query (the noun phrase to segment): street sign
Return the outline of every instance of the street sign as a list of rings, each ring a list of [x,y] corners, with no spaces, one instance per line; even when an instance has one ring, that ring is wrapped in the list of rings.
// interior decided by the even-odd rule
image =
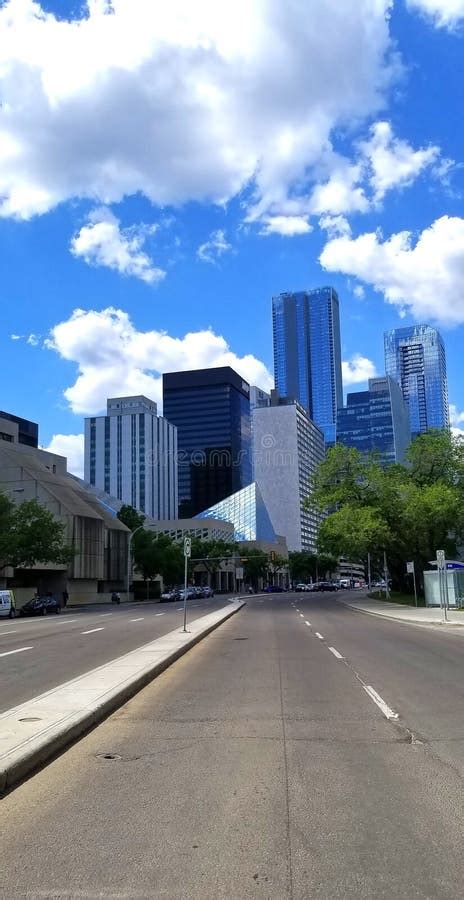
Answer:
[[[185,537],[184,540],[184,555],[187,559],[191,557],[191,538],[189,537]]]
[[[437,550],[436,554],[437,566],[440,569],[444,569],[446,560],[445,551],[443,550]]]
[[[408,562],[407,563],[407,573],[410,574],[414,574],[414,562],[412,561]]]
[[[242,567],[237,567],[235,570],[235,574],[236,580],[243,580],[244,576],[244,568]]]

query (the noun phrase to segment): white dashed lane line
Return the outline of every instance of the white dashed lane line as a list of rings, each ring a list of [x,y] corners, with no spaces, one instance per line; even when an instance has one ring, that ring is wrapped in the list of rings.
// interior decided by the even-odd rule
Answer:
[[[373,701],[380,709],[385,717],[390,720],[395,720],[399,718],[398,713],[394,712],[371,686],[363,683],[363,688]]]
[[[85,635],[94,633],[99,631],[104,630],[104,627],[98,627],[100,628],[96,628],[81,632],[82,635]]]
[[[17,632],[16,630],[12,630],[10,631],[6,631],[0,632],[0,636],[8,635],[11,634],[16,634]]]
[[[29,650],[33,649],[33,647],[31,646],[27,646],[25,647],[19,648],[5,652],[0,653],[0,657],[5,657],[14,654],[23,652]]]
[[[144,620],[144,617],[140,617],[142,618],[135,618],[128,621],[132,622],[135,623],[135,622],[139,622]]]
[[[343,658],[343,656],[333,647],[328,647],[329,650],[337,659],[342,660]]]
[[[299,614],[301,618],[304,618],[304,614],[301,613]]]
[[[323,640],[324,640],[323,634],[322,636],[319,632],[315,632],[315,635],[318,639]]]
[[[99,617],[103,617],[110,616],[114,613],[110,612],[109,613],[101,614],[99,614]]]
[[[163,612],[161,613],[159,613],[155,614],[155,617],[157,617],[165,615],[165,613]]]
[[[311,627],[311,623],[309,621],[305,620],[305,624],[309,627]]]

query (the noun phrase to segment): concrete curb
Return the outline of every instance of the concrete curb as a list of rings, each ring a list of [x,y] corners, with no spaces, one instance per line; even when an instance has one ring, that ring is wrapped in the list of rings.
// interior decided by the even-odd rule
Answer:
[[[421,627],[432,627],[449,626],[455,628],[463,628],[464,622],[444,621],[436,619],[427,619],[421,620],[410,617],[406,617],[399,615],[391,615],[387,612],[379,610],[367,609],[344,600],[335,601],[357,612],[383,619],[396,622],[402,624],[415,625]],[[402,605],[398,604],[400,610]]]
[[[122,705],[211,632],[245,606],[245,599],[238,599],[223,608],[189,622],[186,634],[179,628],[143,646],[7,711],[0,715],[0,793],[10,788]]]

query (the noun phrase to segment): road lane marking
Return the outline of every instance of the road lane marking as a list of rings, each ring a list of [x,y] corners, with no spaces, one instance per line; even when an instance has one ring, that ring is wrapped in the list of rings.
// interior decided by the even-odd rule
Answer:
[[[105,629],[103,628],[105,627],[98,627],[100,628],[96,628],[89,630],[81,632],[82,635],[85,635],[97,632]]]
[[[73,620],[63,619],[58,620],[60,621],[56,621],[49,624],[51,624],[62,625],[74,623],[78,621],[79,620]]]
[[[393,711],[373,688],[369,685],[363,684],[363,688],[380,709],[384,715],[387,719],[392,720],[398,719],[398,714]]]
[[[311,623],[309,621],[305,620],[305,624],[310,627],[311,627]]]
[[[99,614],[99,617],[103,617],[112,615],[114,613],[110,612],[109,613],[101,614]]]
[[[6,652],[0,653],[0,657],[4,657],[10,655],[22,652],[29,650],[34,648],[31,646],[25,646],[27,647],[18,648],[14,650],[11,650]]]
[[[343,656],[333,647],[328,647],[329,651],[338,659],[343,659]]]
[[[135,618],[128,621],[132,622],[136,622],[143,621],[144,619],[144,617],[139,617],[141,618]]]
[[[176,608],[176,611],[180,611],[183,610],[184,607],[183,606],[179,608]]]
[[[318,639],[323,640],[324,640],[324,637],[318,632],[316,632],[315,635]]]
[[[12,630],[10,631],[4,631],[0,632],[0,636],[11,634],[14,634],[18,632],[16,630]]]
[[[296,611],[299,612],[300,612],[299,608],[296,608]]]
[[[165,614],[166,613],[163,612],[155,614],[155,617],[157,617],[165,615]]]
[[[300,617],[304,618],[304,614],[300,613],[300,615],[299,613]]]

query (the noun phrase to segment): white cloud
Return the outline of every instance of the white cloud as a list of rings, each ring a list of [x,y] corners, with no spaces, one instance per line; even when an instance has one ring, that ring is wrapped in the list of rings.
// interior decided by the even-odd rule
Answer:
[[[453,427],[458,428],[464,423],[464,412],[459,410],[455,404],[449,403],[450,422]]]
[[[322,216],[319,221],[319,225],[321,229],[326,230],[330,238],[333,238],[338,236],[351,234],[351,228],[347,219],[342,215],[331,215],[327,214]]]
[[[22,339],[24,337],[21,335],[16,334],[12,334],[11,333],[10,338],[12,341],[17,341]]]
[[[74,383],[64,391],[64,395],[75,414],[97,414],[105,408],[107,398],[112,396],[144,394],[160,403],[162,402],[162,385],[160,375],[164,372],[229,365],[252,384],[259,384],[268,391],[273,385],[273,378],[263,363],[252,355],[238,356],[232,351],[224,338],[209,330],[188,333],[182,338],[175,338],[162,331],[138,331],[125,311],[109,308],[100,311],[75,310],[70,318],[58,324],[52,329],[46,346],[59,354],[64,359],[76,363],[78,375]]]
[[[222,255],[232,249],[232,245],[227,242],[224,230],[220,229],[211,233],[209,239],[198,248],[197,253],[198,258],[203,261],[214,264]]]
[[[344,386],[348,386],[367,382],[369,378],[375,377],[377,373],[374,363],[372,361],[358,353],[352,356],[350,360],[342,362],[342,373]]]
[[[52,453],[66,457],[68,461],[68,471],[77,476],[83,479],[84,467],[84,434],[54,434],[47,447],[42,448]]]
[[[394,136],[390,123],[386,121],[379,121],[371,127],[369,140],[360,143],[359,147],[369,169],[369,180],[374,196],[375,203],[382,200],[387,192],[394,187],[402,187],[410,185],[426,167],[436,162],[440,154],[440,147],[434,146],[414,150],[409,143]]]
[[[307,216],[295,216],[278,215],[268,217],[264,219],[264,226],[261,232],[262,235],[277,234],[284,236],[290,236],[306,234],[312,231],[312,226],[309,224]]]
[[[25,218],[48,211],[61,202],[77,197],[108,205],[140,191],[157,206],[178,205],[190,200],[223,203],[246,189],[263,215],[283,215],[285,202],[296,193],[305,193],[308,174],[328,148],[332,131],[374,115],[399,67],[389,34],[389,14],[393,0],[358,0],[348,3],[332,0],[310,4],[305,0],[282,4],[281,0],[170,0],[88,0],[79,19],[56,18],[32,0],[7,0],[0,6],[0,68],[2,75],[2,102],[0,110],[0,215]]]
[[[357,164],[350,164],[346,161],[339,159],[328,180],[317,185],[313,192],[309,203],[311,212],[317,215],[327,213],[334,216],[356,212],[366,212],[369,208],[369,201],[360,183],[363,177],[363,171],[361,166]]]
[[[29,334],[26,341],[28,345],[33,346],[38,346],[40,342],[40,335],[39,335],[32,333],[30,334]]]
[[[360,299],[364,298],[365,294],[365,290],[363,286],[361,285],[356,285],[353,289],[353,293],[356,297]]]
[[[402,312],[409,310],[419,321],[431,319],[446,325],[457,325],[464,322],[464,295],[462,289],[464,278],[464,218],[444,216],[434,221],[431,226],[420,233],[415,241],[412,233],[407,231],[394,234],[387,240],[383,240],[380,232],[366,233],[356,238],[349,236],[336,237],[325,245],[320,257],[320,263],[324,269],[354,276],[383,293],[388,302],[399,307]]]
[[[121,229],[119,221],[108,208],[102,207],[93,211],[89,217],[89,223],[81,228],[71,241],[70,250],[75,257],[81,257],[90,265],[103,266],[117,271],[121,274],[136,277],[151,285],[162,279],[165,274],[163,270],[154,266],[152,260],[142,249],[147,233],[154,233],[156,226]]]
[[[417,10],[433,20],[434,24],[438,27],[444,27],[452,29],[464,18],[464,0],[407,0],[407,5],[412,9]]]

